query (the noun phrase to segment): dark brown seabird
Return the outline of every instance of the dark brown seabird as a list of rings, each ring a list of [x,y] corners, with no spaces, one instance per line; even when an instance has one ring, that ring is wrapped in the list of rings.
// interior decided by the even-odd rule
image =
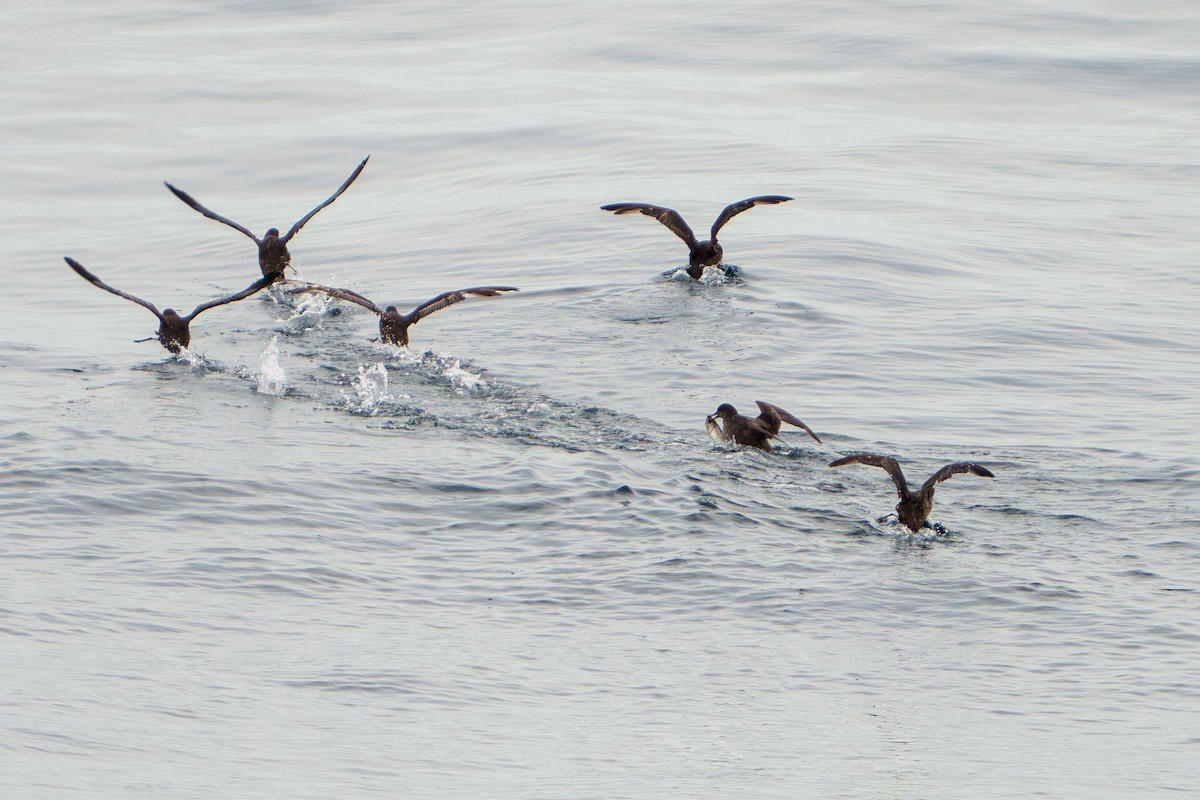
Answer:
[[[924,483],[919,491],[910,491],[898,462],[892,457],[871,453],[858,453],[832,461],[828,466],[835,467],[855,463],[859,463],[879,467],[887,471],[894,482],[900,499],[895,509],[900,521],[916,533],[924,525],[932,509],[935,485],[956,474],[968,472],[983,477],[994,478],[993,473],[980,465],[969,462],[956,462],[942,467]]]
[[[821,442],[820,438],[807,425],[784,409],[760,400],[755,402],[762,413],[756,418],[747,417],[739,414],[733,405],[726,403],[720,405],[714,413],[706,418],[706,428],[710,434],[719,436],[722,441],[733,441],[738,444],[755,447],[769,452],[773,449],[769,440],[776,437],[781,429],[781,423],[786,422],[804,430],[817,442]],[[718,418],[723,424],[723,431],[717,424]]]
[[[462,301],[469,295],[492,297],[502,292],[519,291],[516,287],[477,287],[445,292],[419,305],[409,314],[401,314],[394,305],[383,309],[367,298],[353,290],[329,287],[316,284],[305,284],[289,292],[293,294],[322,292],[330,296],[354,303],[370,310],[380,316],[379,329],[382,341],[407,348],[409,342],[408,328],[430,314]]]
[[[679,213],[671,209],[654,205],[635,203],[618,203],[601,206],[602,210],[611,211],[618,215],[638,212],[655,218],[682,239],[690,248],[688,275],[697,281],[701,278],[705,267],[719,265],[723,256],[723,249],[717,240],[718,231],[734,216],[760,204],[777,204],[794,199],[784,196],[768,195],[753,197],[727,205],[713,224],[708,241],[699,242],[691,229]]]
[[[69,266],[82,277],[98,287],[125,299],[143,306],[153,313],[161,321],[156,338],[169,351],[176,354],[190,343],[189,323],[199,314],[211,308],[241,300],[252,295],[276,281],[274,276],[265,276],[236,294],[199,304],[188,316],[181,316],[173,308],[167,308],[160,312],[152,303],[117,289],[105,283],[75,260],[69,257],[64,257]]]
[[[183,202],[204,216],[227,225],[242,233],[252,239],[258,247],[260,268],[264,276],[271,276],[279,281],[290,264],[290,254],[287,248],[288,243],[311,218],[324,208],[334,202],[354,181],[364,168],[369,159],[369,155],[357,167],[341,186],[328,198],[294,224],[285,235],[281,236],[278,229],[273,227],[267,230],[263,238],[259,239],[255,234],[245,227],[206,208],[189,195],[169,183],[164,182],[168,189]]]

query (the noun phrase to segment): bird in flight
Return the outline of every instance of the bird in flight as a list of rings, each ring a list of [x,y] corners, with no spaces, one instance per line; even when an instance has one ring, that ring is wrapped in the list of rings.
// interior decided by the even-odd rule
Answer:
[[[916,491],[910,490],[898,462],[891,457],[873,453],[857,453],[833,461],[827,466],[835,467],[856,463],[879,467],[887,471],[895,484],[900,499],[895,509],[900,521],[915,532],[925,525],[933,506],[934,489],[937,484],[959,473],[971,473],[982,477],[993,478],[993,473],[982,466],[971,462],[956,462],[944,466],[935,473]]]
[[[269,228],[261,239],[247,228],[232,220],[216,213],[202,205],[188,194],[169,183],[165,183],[168,189],[183,202],[204,216],[229,226],[245,235],[254,241],[258,248],[260,268],[264,276],[270,276],[279,281],[290,264],[291,257],[287,245],[306,223],[321,210],[335,201],[355,180],[363,170],[369,159],[369,155],[357,167],[339,188],[328,198],[299,220],[282,236],[277,228]]]
[[[293,294],[318,292],[359,305],[380,316],[379,331],[383,342],[406,347],[409,343],[408,328],[427,316],[464,300],[470,295],[493,297],[503,292],[520,291],[514,287],[477,287],[445,292],[419,305],[407,314],[400,313],[396,307],[391,305],[381,308],[372,301],[353,290],[329,287],[317,284],[304,284],[289,291]]]
[[[241,300],[250,296],[273,283],[275,279],[271,276],[264,276],[236,294],[199,304],[189,315],[182,316],[172,308],[167,308],[160,312],[155,305],[131,294],[122,291],[104,282],[78,262],[68,256],[64,259],[76,273],[96,286],[102,289],[146,308],[158,318],[160,323],[156,338],[167,350],[176,354],[189,345],[191,339],[189,325],[200,313],[212,308]]]
[[[757,205],[764,204],[777,204],[789,201],[794,198],[775,195],[765,195],[748,198],[731,204],[724,208],[712,226],[709,240],[701,242],[680,214],[672,209],[654,205],[637,203],[616,203],[602,206],[601,210],[612,211],[617,215],[633,213],[640,213],[655,218],[679,237],[688,245],[690,252],[687,274],[698,281],[703,274],[704,267],[719,265],[723,256],[723,249],[717,240],[718,231],[733,217]]]

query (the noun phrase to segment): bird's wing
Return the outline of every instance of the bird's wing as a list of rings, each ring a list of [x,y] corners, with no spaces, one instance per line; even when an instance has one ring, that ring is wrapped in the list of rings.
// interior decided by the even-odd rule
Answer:
[[[280,240],[285,244],[315,215],[324,208],[334,202],[355,180],[363,170],[370,156],[367,156],[345,181],[332,195],[295,223],[289,231]]]
[[[255,234],[245,227],[206,208],[188,194],[168,183],[164,182],[168,189],[183,202],[204,216],[227,225],[244,234],[256,242],[256,244],[262,244]]]
[[[760,417],[756,418],[742,417],[742,422],[746,426],[760,431],[770,438],[779,438],[775,431],[775,426],[770,424],[768,421]]]
[[[217,306],[234,302],[244,299],[271,285],[278,277],[273,275],[271,276],[264,276],[236,294],[208,301],[197,306],[185,319],[189,323],[198,315],[204,311]]]
[[[821,442],[819,436],[808,426],[789,412],[775,405],[760,400],[755,402],[762,413],[762,417],[767,417],[771,414],[777,415],[780,420],[787,423],[804,430],[817,442]]]
[[[853,463],[858,463],[875,466],[885,469],[892,478],[901,498],[907,496],[908,489],[906,481],[898,462],[892,457],[871,453],[857,453],[833,461],[828,466],[835,467]]]
[[[382,315],[384,311],[369,299],[353,290],[329,287],[317,284],[305,283],[296,288],[288,290],[290,294],[321,292],[333,297],[357,304],[372,311],[378,315]]]
[[[431,314],[466,299],[466,295],[491,296],[497,296],[500,292],[519,291],[516,287],[475,287],[443,293],[417,306],[408,316],[413,324]]]
[[[70,267],[82,277],[98,287],[125,299],[141,305],[150,311],[161,320],[162,315],[152,303],[120,290],[105,283],[75,260],[69,257],[64,258]]]
[[[695,235],[682,216],[672,209],[652,205],[635,203],[616,203],[607,205],[601,207],[602,210],[611,211],[618,215],[638,212],[655,218],[678,236],[693,249],[698,245]]]
[[[719,230],[733,217],[759,204],[776,204],[792,200],[793,198],[784,196],[769,195],[765,196],[758,196],[739,201],[729,205],[722,211],[713,224],[711,231],[711,238],[715,239]]]
[[[944,466],[931,476],[922,486],[922,493],[931,492],[936,484],[946,480],[956,474],[968,472],[983,477],[993,478],[994,474],[986,468],[971,462],[957,462]]]

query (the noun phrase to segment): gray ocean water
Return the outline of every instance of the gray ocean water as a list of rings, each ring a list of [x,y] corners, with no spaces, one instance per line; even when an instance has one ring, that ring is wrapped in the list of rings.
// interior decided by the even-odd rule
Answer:
[[[119,1],[3,8],[0,229],[5,293],[0,323],[0,793],[4,798],[1127,798],[1200,796],[1199,194],[1200,14],[1193,3],[781,2],[428,4]],[[259,275],[252,242],[177,202],[163,180],[257,232],[290,226],[371,155],[361,178],[294,238],[296,273],[406,308],[449,288],[518,285],[520,294],[462,303],[416,325],[408,352],[373,342],[376,318],[353,305],[264,295],[198,317],[190,355],[176,360],[154,342],[151,315],[80,280],[61,260],[69,254],[121,289],[182,310],[241,288]],[[915,537],[885,518],[896,498],[883,470],[825,464],[859,449],[893,454],[917,481],[951,460],[985,463],[996,479],[961,475],[939,487],[933,518],[946,532]],[[741,214],[721,231],[729,270],[681,281],[686,248],[653,218],[602,213],[601,204],[637,200],[675,207],[701,232],[726,203],[759,193],[796,198]],[[772,454],[713,443],[703,421],[722,401],[750,410],[760,398],[790,409],[822,435],[821,445],[788,428]]]

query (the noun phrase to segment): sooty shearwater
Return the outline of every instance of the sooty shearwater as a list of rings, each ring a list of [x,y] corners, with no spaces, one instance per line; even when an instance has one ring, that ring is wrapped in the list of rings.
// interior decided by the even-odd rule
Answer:
[[[740,415],[735,407],[727,403],[721,404],[713,414],[706,417],[706,430],[713,436],[723,441],[733,441],[737,444],[751,446],[770,452],[772,448],[769,440],[776,437],[781,429],[781,424],[785,422],[804,430],[817,442],[821,442],[817,434],[803,422],[787,411],[775,405],[760,400],[755,402],[762,413],[755,418]],[[723,424],[723,430],[717,424],[718,418]]]
[[[959,473],[971,473],[982,477],[993,478],[993,473],[980,465],[969,462],[957,462],[944,466],[931,476],[918,491],[910,491],[898,462],[891,457],[873,453],[857,453],[833,461],[827,466],[834,467],[855,463],[859,463],[879,467],[887,471],[894,482],[900,499],[895,509],[900,521],[914,532],[927,525],[927,519],[932,510],[935,485]]]
[[[717,239],[718,231],[734,216],[760,204],[776,204],[789,201],[794,198],[783,196],[768,195],[753,197],[727,205],[713,224],[708,241],[698,242],[694,233],[679,213],[672,209],[653,205],[636,203],[617,203],[601,206],[602,210],[611,211],[618,215],[638,212],[655,218],[682,239],[690,249],[689,265],[686,273],[694,279],[699,280],[703,274],[704,267],[719,265],[723,256],[723,250]]]
[[[380,316],[379,329],[382,340],[388,343],[406,347],[409,343],[408,328],[427,316],[464,300],[469,295],[492,297],[502,292],[519,291],[516,287],[477,287],[445,292],[419,305],[409,314],[401,314],[394,305],[383,309],[367,298],[352,290],[328,287],[316,284],[303,284],[299,287],[288,291],[293,294],[320,292],[357,304],[372,311]]]
[[[295,223],[285,235],[280,236],[278,228],[269,228],[262,239],[243,226],[206,208],[189,195],[171,184],[164,182],[168,189],[183,202],[204,216],[227,225],[242,233],[253,240],[258,247],[260,268],[264,276],[272,276],[278,281],[290,264],[290,254],[287,248],[288,243],[311,218],[324,208],[334,202],[355,180],[363,170],[370,156],[363,160],[346,180],[332,195]]]
[[[181,348],[189,346],[190,340],[189,324],[199,314],[211,308],[241,300],[254,294],[274,282],[275,276],[265,276],[236,294],[199,304],[188,316],[181,316],[173,308],[167,308],[160,312],[152,303],[117,289],[105,283],[75,260],[65,256],[65,260],[76,273],[96,286],[125,299],[143,306],[153,313],[161,321],[156,338],[170,352],[178,354]]]

